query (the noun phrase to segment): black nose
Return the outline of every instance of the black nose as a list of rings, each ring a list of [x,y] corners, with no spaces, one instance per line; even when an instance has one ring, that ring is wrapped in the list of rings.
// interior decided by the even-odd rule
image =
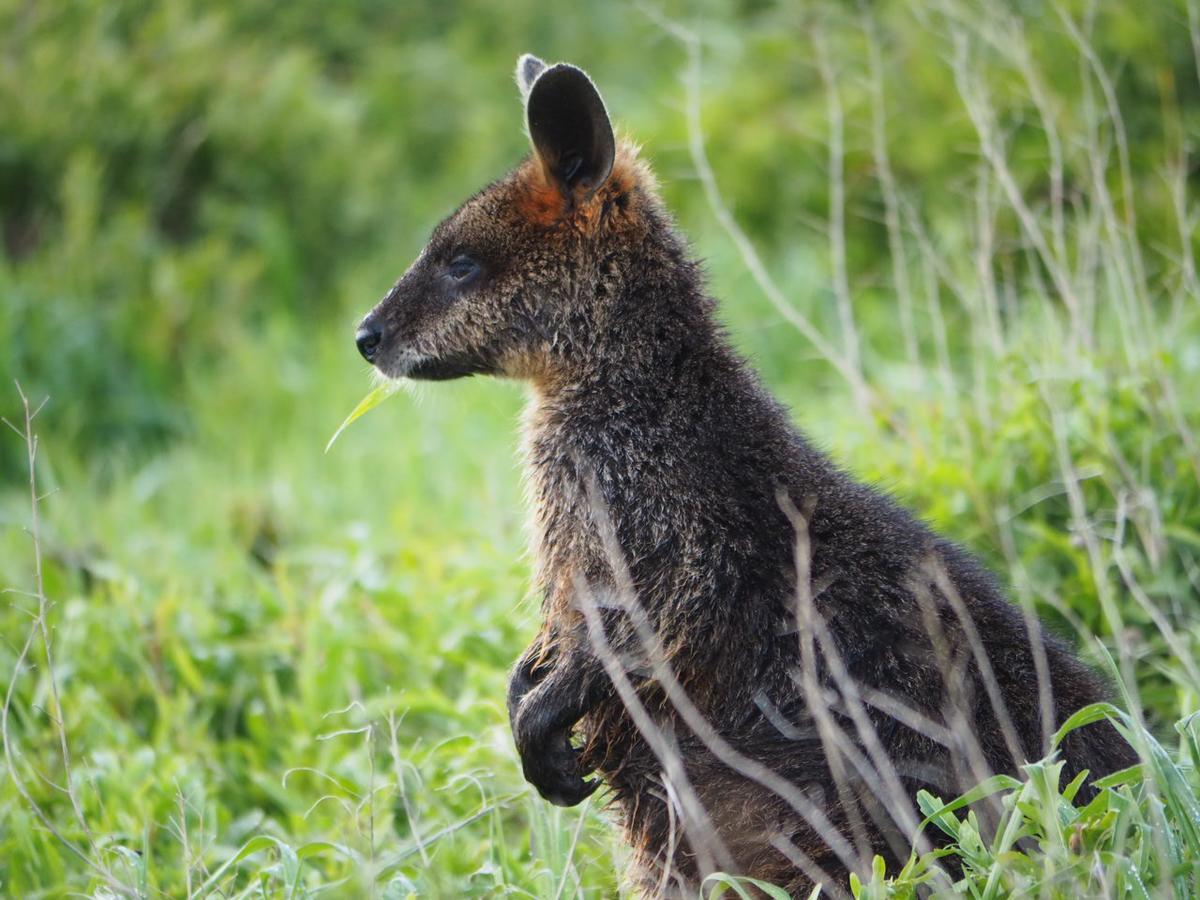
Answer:
[[[360,324],[355,337],[357,347],[361,355],[369,362],[373,362],[376,355],[382,339],[382,328],[375,320],[368,318]]]

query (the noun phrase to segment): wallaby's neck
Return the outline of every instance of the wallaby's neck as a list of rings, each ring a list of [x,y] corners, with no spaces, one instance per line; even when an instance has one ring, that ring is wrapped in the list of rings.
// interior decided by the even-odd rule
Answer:
[[[719,393],[727,387],[731,371],[743,366],[718,330],[712,314],[712,307],[694,265],[670,242],[655,242],[642,249],[638,257],[625,261],[619,284],[605,284],[605,295],[594,302],[605,304],[608,317],[602,334],[571,340],[563,364],[552,377],[535,383],[534,404],[547,410],[605,418],[649,411],[657,407],[691,403],[701,389]]]
[[[744,440],[729,442],[750,427],[758,431],[755,448],[791,444],[787,415],[761,386],[756,376],[728,343],[714,317],[714,305],[704,289],[698,268],[687,256],[682,242],[665,227],[638,249],[635,258],[623,261],[620,285],[608,284],[606,296],[596,299],[609,305],[608,327],[556,377],[536,385],[526,420],[530,440],[544,444],[573,445],[571,452],[630,459],[656,451],[654,447],[720,445],[731,462],[747,448]],[[554,456],[543,453],[530,457],[533,466],[554,466]]]

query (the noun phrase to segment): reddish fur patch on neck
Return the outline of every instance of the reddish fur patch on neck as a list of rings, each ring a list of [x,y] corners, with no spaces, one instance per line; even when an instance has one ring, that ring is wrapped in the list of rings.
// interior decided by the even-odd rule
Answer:
[[[622,197],[629,197],[639,192],[646,196],[656,196],[657,185],[649,166],[639,156],[639,147],[631,141],[623,139],[618,141],[612,172],[606,182],[588,197],[566,197],[556,182],[548,176],[538,158],[533,156],[526,160],[516,172],[515,208],[524,219],[539,226],[549,227],[569,219],[586,227],[596,224],[604,207]]]

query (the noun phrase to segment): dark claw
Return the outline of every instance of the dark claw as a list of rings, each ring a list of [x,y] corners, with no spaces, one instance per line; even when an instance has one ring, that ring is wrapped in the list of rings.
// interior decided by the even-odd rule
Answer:
[[[562,807],[573,807],[587,799],[598,787],[601,782],[597,779],[584,780],[580,778],[578,786],[573,788],[571,793],[555,793],[542,795],[546,800],[554,805]]]
[[[542,750],[528,755],[522,754],[523,771],[527,780],[534,785],[543,798],[555,805],[565,807],[575,806],[591,795],[600,785],[599,779],[586,780],[582,777],[578,751],[571,745],[567,734],[563,733],[550,739]]]

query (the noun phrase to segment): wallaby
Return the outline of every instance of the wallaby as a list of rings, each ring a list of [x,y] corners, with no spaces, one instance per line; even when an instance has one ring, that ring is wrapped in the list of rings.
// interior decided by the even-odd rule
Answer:
[[[583,70],[525,55],[516,68],[533,152],[507,176],[482,190],[437,227],[424,251],[357,329],[360,353],[388,378],[447,379],[483,373],[527,380],[531,388],[524,439],[538,584],[544,596],[544,625],[511,674],[508,698],[511,726],[526,778],[552,804],[577,805],[603,782],[633,851],[630,878],[647,895],[693,893],[708,873],[720,870],[768,880],[797,895],[822,882],[833,896],[878,853],[893,863],[906,859],[916,830],[915,795],[921,787],[949,799],[992,773],[1010,773],[1050,751],[1047,736],[1078,708],[1107,696],[1106,684],[1061,643],[1006,600],[996,582],[970,554],[939,537],[886,496],[849,478],[806,440],[724,337],[700,271],[659,199],[653,174],[632,143],[616,140],[602,97]],[[1065,780],[1087,769],[1094,778],[1137,762],[1134,752],[1106,722],[1073,731],[1061,746]]]

